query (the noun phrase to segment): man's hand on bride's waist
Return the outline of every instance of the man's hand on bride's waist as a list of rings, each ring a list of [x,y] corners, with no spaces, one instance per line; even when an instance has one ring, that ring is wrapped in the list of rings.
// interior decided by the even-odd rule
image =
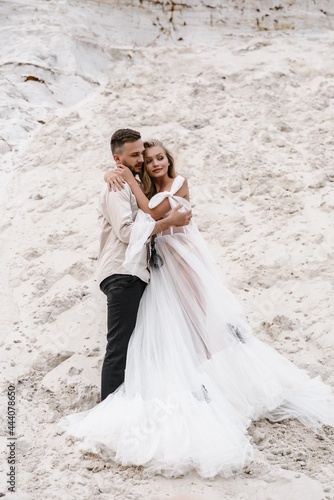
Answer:
[[[192,210],[188,210],[184,211],[183,212],[184,208],[182,204],[178,205],[172,209],[168,217],[172,226],[184,226],[189,224],[191,220],[192,216]]]

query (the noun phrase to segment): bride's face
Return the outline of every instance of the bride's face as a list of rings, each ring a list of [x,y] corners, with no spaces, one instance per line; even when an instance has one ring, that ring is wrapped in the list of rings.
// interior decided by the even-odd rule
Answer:
[[[162,147],[158,146],[154,146],[145,150],[145,162],[146,170],[148,174],[151,178],[156,179],[163,177],[168,174],[168,160],[166,155]]]

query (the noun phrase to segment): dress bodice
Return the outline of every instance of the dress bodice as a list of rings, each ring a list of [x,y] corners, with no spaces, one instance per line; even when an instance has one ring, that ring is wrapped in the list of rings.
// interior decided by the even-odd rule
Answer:
[[[173,208],[181,203],[185,208],[185,209],[189,209],[190,203],[184,198],[174,195],[179,191],[183,184],[186,179],[180,175],[177,175],[174,180],[170,189],[170,191],[163,191],[158,193],[153,196],[149,202],[149,208],[152,209],[159,205],[164,199],[168,198],[172,209]],[[164,215],[167,216],[168,214]]]

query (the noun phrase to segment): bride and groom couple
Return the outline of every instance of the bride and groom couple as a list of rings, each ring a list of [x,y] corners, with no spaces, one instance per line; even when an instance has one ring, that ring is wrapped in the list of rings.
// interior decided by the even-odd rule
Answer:
[[[240,304],[222,281],[217,267],[192,219],[187,180],[175,172],[174,160],[168,149],[156,140],[143,142],[139,133],[130,129],[120,129],[111,137],[111,149],[117,168],[105,176],[106,184],[99,199],[102,224],[98,270],[100,287],[107,297],[108,321],[107,346],[102,368],[101,402],[91,410],[64,417],[60,423],[67,433],[80,439],[81,448],[94,452],[123,465],[141,465],[150,473],[174,477],[195,469],[202,477],[211,478],[219,474],[227,477],[240,470],[252,459],[252,446],[246,432],[252,420],[265,417],[275,421],[294,417],[313,429],[323,424],[334,426],[334,397],[330,388],[318,377],[313,379],[269,346],[254,337]]]

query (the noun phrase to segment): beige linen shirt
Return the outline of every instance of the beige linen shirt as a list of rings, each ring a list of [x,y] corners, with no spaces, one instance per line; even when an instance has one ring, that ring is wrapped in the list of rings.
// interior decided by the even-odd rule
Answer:
[[[130,238],[131,232],[138,210],[138,206],[135,198],[128,184],[122,189],[118,191],[109,191],[107,184],[102,190],[99,201],[98,212],[99,212],[102,225],[101,229],[100,244],[97,271],[97,276],[99,284],[106,278],[114,274],[123,274],[130,275],[129,271],[122,266],[125,260],[125,254]],[[142,281],[149,282],[149,272],[147,266],[147,260],[143,257],[136,274]]]

